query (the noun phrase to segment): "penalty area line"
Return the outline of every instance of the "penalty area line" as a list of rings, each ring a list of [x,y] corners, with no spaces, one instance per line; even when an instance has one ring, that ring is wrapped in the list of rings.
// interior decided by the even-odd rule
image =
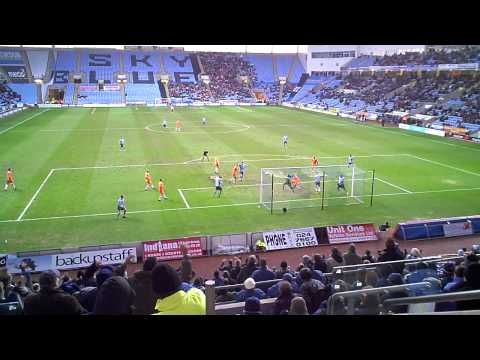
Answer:
[[[55,169],[51,169],[50,171],[39,187],[30,200],[19,216],[16,220],[17,221],[21,221],[23,217],[30,207],[50,177],[53,174],[54,170]]]
[[[182,189],[177,189],[180,195],[183,200],[186,207],[187,208],[189,209],[190,207],[182,191]]]

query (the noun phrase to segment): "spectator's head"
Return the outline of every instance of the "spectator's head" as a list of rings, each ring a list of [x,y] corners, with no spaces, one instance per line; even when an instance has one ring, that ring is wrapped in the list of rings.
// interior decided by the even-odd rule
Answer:
[[[311,262],[311,257],[308,255],[304,255],[302,258],[302,262],[305,266],[309,266]]]
[[[456,266],[455,271],[455,276],[459,278],[464,278],[465,274],[465,267],[462,265],[458,265],[460,266]]]
[[[112,266],[106,265],[105,265],[100,268],[100,269],[96,274],[96,279],[97,287],[101,286],[106,280],[114,275],[114,271]]]
[[[181,280],[178,274],[170,265],[163,263],[158,263],[152,271],[152,287],[154,291],[160,299],[167,297],[182,289],[181,284]]]
[[[196,287],[203,287],[204,285],[204,279],[201,277],[197,277],[194,279],[193,286]]]
[[[290,282],[286,281],[281,281],[279,284],[279,290],[280,296],[285,297],[291,297],[293,294],[293,290]]]
[[[365,252],[365,255],[368,257],[372,256],[371,255],[371,251],[367,249]]]
[[[331,257],[336,261],[341,263],[343,261],[343,257],[341,253],[338,249],[334,247],[334,248],[331,249]]]
[[[410,255],[415,258],[417,258],[421,257],[421,254],[419,249],[417,248],[412,248],[410,251]]]
[[[250,267],[254,267],[256,265],[257,261],[257,259],[255,255],[251,255],[248,257],[247,264]]]
[[[465,251],[463,249],[459,249],[457,253],[458,256],[465,256]]]
[[[291,302],[289,314],[292,315],[307,315],[309,314],[307,308],[305,300],[301,297],[294,297]]]
[[[314,254],[314,255],[313,259],[314,263],[319,263],[324,261],[324,260],[321,254]]]
[[[287,282],[292,283],[294,279],[293,275],[289,273],[285,273],[284,275],[283,273],[282,280],[289,281]]]
[[[230,275],[229,271],[225,270],[224,270],[222,274],[222,277],[225,279],[230,279]]]
[[[261,268],[265,268],[267,267],[267,263],[266,259],[261,259],[260,262],[260,266]]]
[[[135,291],[130,286],[127,280],[120,276],[112,276],[103,282],[99,288],[96,297],[93,313],[99,315],[130,315],[132,312],[132,308],[135,298]]]
[[[36,282],[32,284],[32,290],[34,293],[38,293],[40,290],[40,284]]]
[[[468,267],[465,273],[465,277],[467,284],[476,288],[480,288],[480,264],[478,263],[471,263]]]
[[[247,315],[260,315],[262,314],[261,309],[261,304],[259,299],[255,297],[250,297],[245,300],[244,310],[244,314]]]
[[[281,269],[283,270],[287,270],[288,266],[288,265],[287,261],[283,260],[280,264]]]
[[[387,250],[391,250],[395,249],[396,245],[394,239],[392,238],[390,238],[386,240],[385,245],[385,246]]]
[[[256,283],[254,279],[250,277],[244,281],[244,285],[245,289],[250,290],[254,289],[256,285]]]
[[[307,269],[306,267],[301,270],[299,275],[303,282],[305,282],[311,280],[313,275],[312,276],[312,272],[308,267]]]
[[[40,275],[39,281],[41,289],[49,290],[53,290],[59,286],[60,272],[57,270],[47,270]]]
[[[365,277],[365,285],[368,286],[376,287],[378,282],[378,276],[376,271],[368,270],[367,271]]]
[[[214,278],[217,279],[219,278],[219,271],[214,271]]]
[[[470,263],[476,263],[478,262],[478,258],[476,254],[470,253],[466,258],[466,260]]]
[[[143,270],[146,271],[152,271],[156,264],[157,264],[157,260],[156,257],[150,257],[146,259],[143,265]]]
[[[348,253],[355,254],[356,252],[356,248],[354,244],[352,244],[354,243],[350,244],[348,249]]]
[[[397,273],[392,273],[387,277],[387,281],[389,285],[389,286],[402,285],[404,284],[403,278],[401,274]]]

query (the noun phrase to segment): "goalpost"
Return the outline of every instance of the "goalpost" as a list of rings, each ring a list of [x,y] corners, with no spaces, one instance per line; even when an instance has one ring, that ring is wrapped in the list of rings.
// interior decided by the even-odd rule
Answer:
[[[259,199],[259,204],[272,212],[277,209],[314,207],[339,206],[361,204],[367,203],[366,198],[373,194],[373,173],[361,169],[355,166],[341,165],[324,165],[326,166],[303,167],[261,168]],[[298,186],[291,188],[286,184],[288,175],[298,177],[300,181]],[[341,174],[344,178],[345,189],[340,188],[336,185]],[[314,181],[319,179],[319,185]]]

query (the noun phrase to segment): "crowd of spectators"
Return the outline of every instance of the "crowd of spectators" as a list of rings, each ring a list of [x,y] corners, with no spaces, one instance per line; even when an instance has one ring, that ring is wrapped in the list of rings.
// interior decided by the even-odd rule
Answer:
[[[424,282],[430,283],[430,287],[420,287],[409,290],[391,291],[383,295],[373,294],[359,296],[355,301],[355,315],[369,315],[389,312],[406,313],[410,309],[407,305],[383,307],[383,301],[392,298],[396,298],[480,289],[480,268],[479,257],[473,252],[466,256],[466,249],[459,250],[459,255],[465,256],[464,260],[442,263],[422,262],[422,251],[416,248],[401,251],[398,244],[394,240],[388,239],[384,250],[379,252],[377,260],[368,249],[362,256],[357,254],[355,245],[350,245],[348,251],[343,254],[336,248],[332,248],[329,257],[322,254],[304,255],[300,264],[293,269],[283,260],[278,269],[269,267],[265,259],[260,259],[254,255],[249,256],[243,265],[241,259],[237,257],[229,260],[224,259],[214,274],[215,286],[239,284],[239,288],[234,291],[218,290],[216,303],[245,301],[244,313],[261,315],[260,299],[275,298],[272,313],[277,314],[326,315],[327,301],[332,294],[351,290],[367,289]],[[338,271],[326,276],[336,266],[365,264],[401,260],[405,259],[418,259],[419,263],[381,265],[376,268],[362,269],[352,273]],[[474,309],[480,309],[480,301],[461,301],[448,303],[430,304],[430,308],[420,310],[440,311]],[[335,314],[347,314],[347,300],[339,297],[334,306]],[[281,279],[272,285],[257,284],[258,282]],[[418,306],[411,305],[410,311],[415,311]]]
[[[199,83],[187,83],[169,82],[168,89],[169,87],[169,94],[171,98],[184,99],[190,99],[193,101],[200,101],[207,102],[211,100],[211,95],[208,89],[205,84]]]
[[[9,107],[9,106],[21,101],[21,96],[10,88],[7,84],[1,84],[0,82],[0,109],[4,107]]]
[[[241,56],[235,54],[215,53],[200,53],[200,57],[205,73],[209,75],[210,79],[209,87],[215,100],[238,100],[244,102],[252,102],[252,97],[251,90],[249,84],[256,82],[256,74],[254,65],[249,62],[244,60]],[[245,84],[241,79],[242,75],[248,77],[251,81]]]
[[[457,253],[464,259],[440,263],[424,261],[421,250],[414,248],[402,251],[393,239],[387,239],[384,250],[379,252],[377,258],[368,250],[363,254],[358,254],[355,245],[351,244],[345,254],[333,247],[329,255],[320,254],[304,255],[298,265],[292,267],[286,261],[282,261],[277,268],[268,266],[267,260],[256,255],[249,255],[243,262],[241,258],[224,259],[213,275],[214,286],[239,285],[232,290],[216,289],[216,303],[244,302],[244,314],[262,315],[260,299],[275,298],[271,314],[325,315],[330,296],[338,292],[428,282],[430,287],[415,287],[378,294],[364,294],[355,298],[355,315],[369,315],[389,312],[402,313],[415,311],[418,305],[383,306],[386,299],[475,290],[480,290],[480,265],[477,246],[470,252],[463,248]],[[127,277],[126,266],[134,259],[130,256],[124,263],[116,266],[106,265],[96,262],[84,271],[80,271],[74,276],[62,275],[56,270],[49,270],[42,273],[37,282],[33,282],[31,274],[25,271],[15,280],[4,270],[0,274],[0,310],[5,311],[1,304],[18,304],[22,314],[49,314],[133,315],[164,314],[180,315],[184,314],[201,315],[206,314],[205,279],[195,275],[187,248],[182,247],[183,259],[178,270],[165,263],[157,263],[156,258],[146,258],[142,269]],[[480,300],[428,304],[416,311],[438,311],[480,309]],[[337,266],[379,263],[414,258],[416,263],[381,264],[372,268],[363,268],[353,272],[334,270]],[[339,296],[333,305],[335,314],[347,314],[347,299]]]
[[[456,64],[478,62],[480,54],[480,48],[475,48],[467,46],[467,47],[458,50],[448,51],[444,49],[440,50],[430,49],[428,51],[420,52],[408,52],[401,54],[386,55],[382,57],[377,57],[375,61],[374,65],[379,66],[394,66],[417,65]]]
[[[61,276],[58,270],[49,270],[41,273],[37,282],[33,282],[31,274],[23,269],[22,274],[17,280],[13,281],[11,276],[4,268],[0,275],[0,310],[5,311],[1,305],[16,303],[22,314],[31,315],[51,315],[55,314],[70,315],[147,315],[151,314],[170,315],[204,315],[206,311],[206,299],[203,291],[191,283],[195,275],[192,269],[190,257],[187,249],[183,248],[183,260],[179,269],[175,269],[165,263],[157,263],[156,258],[148,258],[143,264],[143,268],[128,277],[126,271],[127,265],[133,261],[133,257],[128,257],[124,263],[116,266],[104,265],[98,261],[94,263],[84,271],[79,271],[73,278],[67,275]]]

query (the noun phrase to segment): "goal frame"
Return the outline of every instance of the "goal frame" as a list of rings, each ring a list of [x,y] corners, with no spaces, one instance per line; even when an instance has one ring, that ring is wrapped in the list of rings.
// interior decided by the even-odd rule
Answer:
[[[275,179],[277,177],[272,171],[279,170],[284,170],[288,171],[290,169],[312,171],[321,172],[322,176],[321,197],[321,210],[324,210],[325,192],[325,179],[327,175],[326,169],[331,168],[351,168],[352,173],[351,176],[351,191],[347,198],[354,198],[359,203],[363,203],[365,202],[358,197],[364,196],[368,196],[367,193],[360,195],[355,194],[355,181],[358,181],[355,176],[356,172],[356,168],[355,163],[351,166],[343,164],[334,164],[330,165],[321,165],[314,168],[310,166],[297,167],[293,166],[289,167],[261,168],[259,192],[259,207],[269,208],[271,214],[273,214],[275,193],[274,189]],[[373,204],[374,186],[375,178],[375,170],[367,171],[360,169],[364,174],[372,173],[371,180],[370,205],[371,207]],[[266,185],[270,185],[270,197],[268,207],[264,195],[264,188]],[[362,179],[363,181],[368,179]]]

